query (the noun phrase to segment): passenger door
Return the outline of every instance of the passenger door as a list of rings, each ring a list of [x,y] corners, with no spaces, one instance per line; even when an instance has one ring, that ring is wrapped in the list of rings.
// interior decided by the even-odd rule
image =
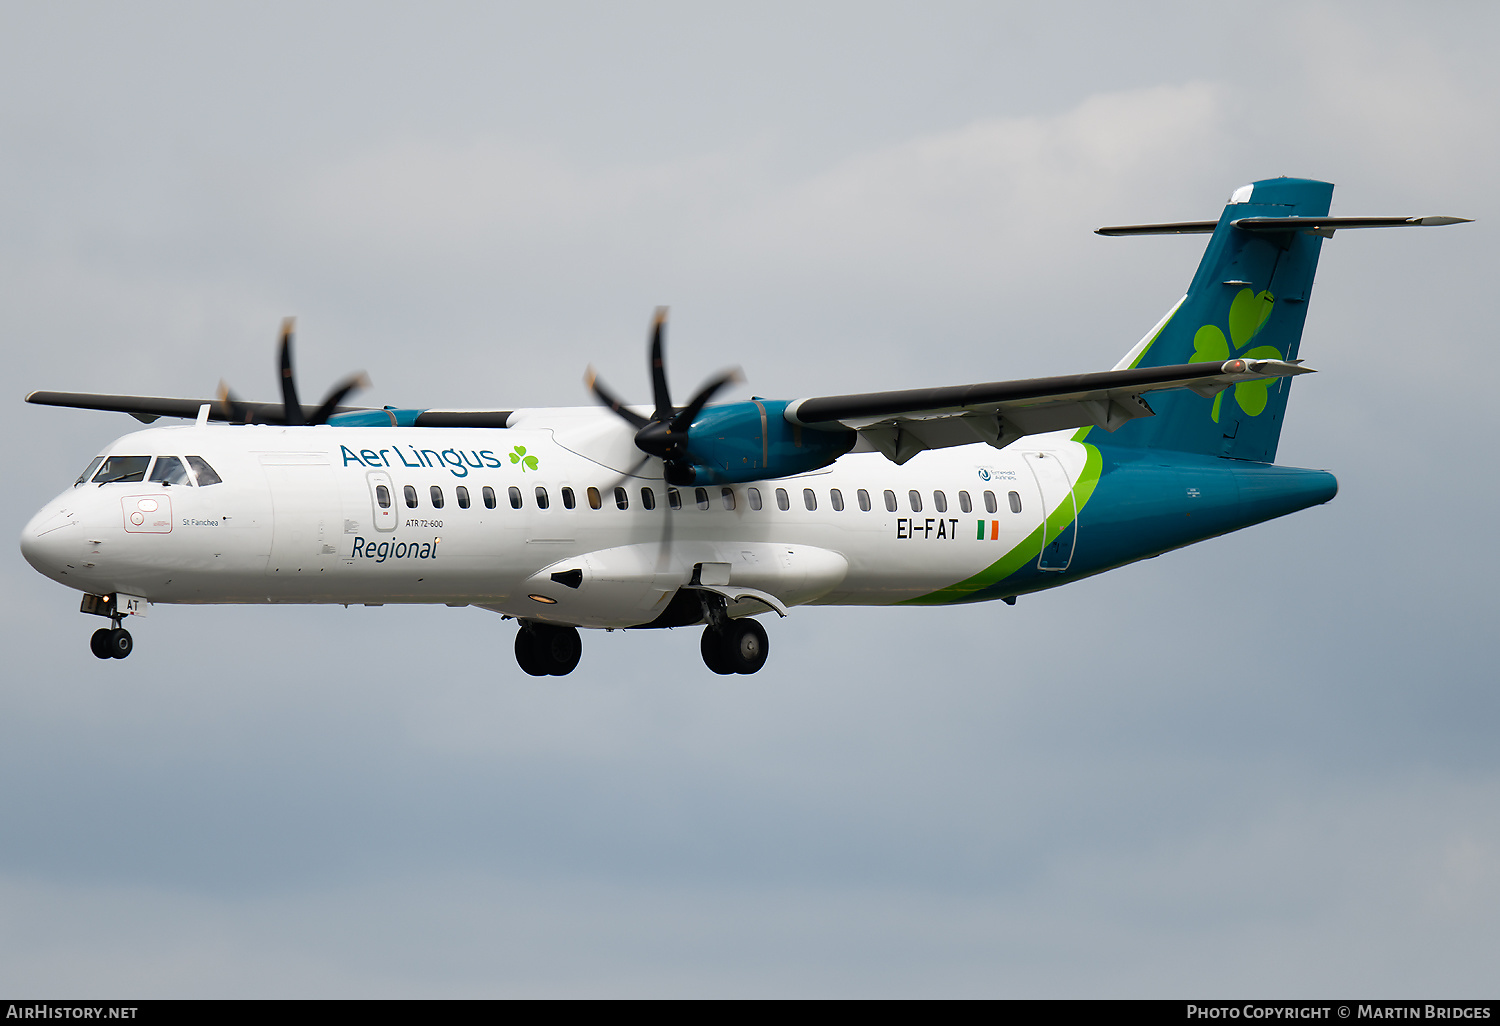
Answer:
[[[384,471],[371,471],[367,475],[372,511],[372,523],[376,531],[386,532],[395,530],[399,523],[394,486],[389,474]]]

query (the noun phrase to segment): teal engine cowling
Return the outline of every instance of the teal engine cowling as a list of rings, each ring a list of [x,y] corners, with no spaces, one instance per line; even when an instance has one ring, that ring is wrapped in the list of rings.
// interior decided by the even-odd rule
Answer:
[[[687,456],[697,484],[731,484],[801,474],[827,466],[853,449],[858,437],[857,432],[845,429],[830,431],[811,429],[789,423],[783,415],[789,401],[755,399],[704,408],[689,429]]]

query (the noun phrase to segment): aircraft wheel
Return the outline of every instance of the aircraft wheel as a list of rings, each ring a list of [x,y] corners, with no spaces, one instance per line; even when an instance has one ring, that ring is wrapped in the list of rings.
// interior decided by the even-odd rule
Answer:
[[[725,649],[727,661],[733,672],[740,674],[754,674],[762,668],[767,658],[769,645],[767,633],[755,618],[747,617],[731,621],[724,633]]]
[[[111,659],[113,655],[110,644],[111,628],[100,628],[92,634],[90,641],[90,649],[98,659]]]
[[[736,672],[730,664],[729,657],[724,635],[711,626],[706,626],[701,637],[700,650],[704,663],[713,672],[720,675],[728,675]]]
[[[514,649],[517,663],[524,672],[532,676],[539,677],[548,675],[549,671],[542,659],[533,632],[523,625],[516,634]]]
[[[131,634],[123,628],[114,628],[108,632],[109,636],[108,642],[110,656],[117,659],[123,659],[129,656],[133,649],[133,640]]]
[[[549,625],[544,628],[537,628],[537,646],[545,655],[550,675],[565,676],[575,669],[581,658],[582,647],[580,635],[576,628]]]
[[[515,648],[518,663],[525,672],[533,676],[567,675],[575,669],[581,658],[581,639],[576,628],[544,624],[530,624],[522,627],[517,634]]]

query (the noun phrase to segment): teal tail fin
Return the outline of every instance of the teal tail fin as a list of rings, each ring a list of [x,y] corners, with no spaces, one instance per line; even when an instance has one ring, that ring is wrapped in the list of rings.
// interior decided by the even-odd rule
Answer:
[[[1169,231],[1213,233],[1185,298],[1119,366],[1148,367],[1243,358],[1297,360],[1313,280],[1325,232],[1297,227],[1279,231],[1267,221],[1274,218],[1322,218],[1329,214],[1333,185],[1312,180],[1281,178],[1257,182],[1236,191],[1217,223],[1104,230],[1108,235]],[[1090,441],[1109,446],[1167,449],[1269,463],[1274,461],[1292,379],[1241,383],[1208,399],[1185,389],[1149,397],[1156,416],[1131,420],[1112,435],[1093,431]],[[1234,223],[1248,217],[1257,221],[1237,227]]]

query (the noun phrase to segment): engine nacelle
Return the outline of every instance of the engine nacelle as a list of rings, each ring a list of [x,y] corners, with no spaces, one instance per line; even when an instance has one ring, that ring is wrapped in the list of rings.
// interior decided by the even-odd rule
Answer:
[[[695,484],[730,484],[797,475],[828,466],[853,449],[859,436],[852,430],[822,431],[791,424],[783,417],[788,401],[755,399],[706,408],[691,426],[688,453],[696,473]]]

